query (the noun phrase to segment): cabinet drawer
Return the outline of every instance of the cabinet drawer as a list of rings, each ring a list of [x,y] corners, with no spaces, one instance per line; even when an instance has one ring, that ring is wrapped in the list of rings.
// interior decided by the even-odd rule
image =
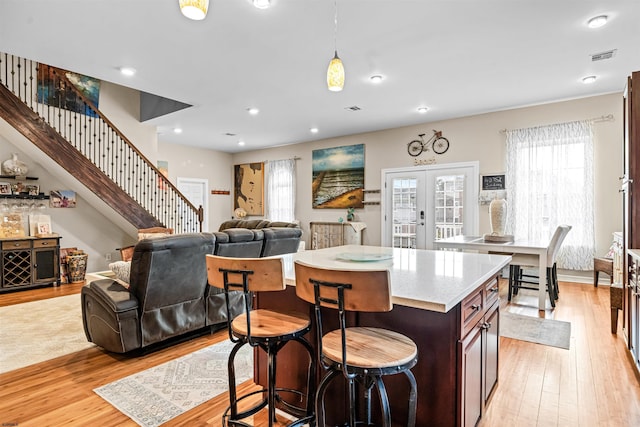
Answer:
[[[486,285],[485,294],[485,307],[490,307],[498,300],[499,294],[499,284],[497,276],[494,280],[490,280]]]
[[[27,240],[24,240],[20,241],[3,241],[2,244],[2,250],[23,249],[30,249],[31,247],[30,245],[31,241]]]
[[[35,240],[33,243],[33,247],[36,248],[40,248],[53,247],[57,246],[57,240],[55,239],[38,239],[40,240]]]
[[[461,302],[461,308],[462,311],[461,316],[462,325],[461,332],[461,338],[464,338],[473,328],[482,317],[484,313],[483,300],[483,287],[480,287]]]

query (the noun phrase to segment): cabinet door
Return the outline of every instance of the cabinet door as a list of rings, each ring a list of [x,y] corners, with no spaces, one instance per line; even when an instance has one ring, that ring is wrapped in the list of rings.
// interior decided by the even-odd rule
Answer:
[[[498,381],[498,364],[499,342],[499,304],[497,301],[492,308],[488,310],[483,332],[484,356],[484,400],[486,403]]]
[[[19,287],[31,285],[31,249],[25,249],[23,250],[2,251],[2,274],[3,278],[2,285],[4,288]]]
[[[629,257],[630,263],[628,278],[629,298],[629,349],[633,357],[634,362],[638,365],[640,358],[639,346],[640,344],[640,332],[638,328],[640,321],[638,286],[638,262]]]
[[[483,362],[481,321],[476,326],[461,343],[461,389],[462,393],[461,400],[461,412],[462,425],[466,427],[472,427],[476,425],[481,416],[483,403],[482,360]]]
[[[33,283],[47,283],[58,282],[59,278],[59,270],[58,251],[54,248],[50,248],[48,249],[35,249],[33,252],[34,263],[33,268]]]

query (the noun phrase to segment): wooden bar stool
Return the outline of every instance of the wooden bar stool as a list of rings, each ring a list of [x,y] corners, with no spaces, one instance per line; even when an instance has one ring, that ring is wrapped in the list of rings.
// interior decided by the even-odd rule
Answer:
[[[296,282],[296,295],[315,306],[318,356],[327,372],[319,385],[316,397],[316,420],[318,426],[326,426],[323,401],[326,390],[333,379],[342,374],[347,381],[349,398],[349,426],[353,427],[357,423],[356,410],[356,382],[363,387],[365,404],[365,425],[372,425],[371,400],[371,389],[376,385],[383,419],[383,426],[388,427],[392,425],[391,411],[382,376],[405,373],[410,386],[408,401],[408,419],[400,425],[415,426],[417,403],[417,384],[411,369],[417,362],[417,345],[409,338],[391,330],[362,326],[346,327],[346,312],[387,312],[392,310],[388,270],[367,271],[325,270],[295,262]],[[322,307],[334,309],[328,312],[336,314],[340,328],[323,334]]]
[[[241,420],[268,406],[269,422],[270,427],[276,422],[276,404],[284,411],[299,418],[288,426],[299,426],[314,422],[314,415],[316,360],[313,348],[303,337],[311,328],[311,321],[307,315],[295,312],[280,312],[262,309],[251,310],[252,292],[281,291],[285,289],[283,260],[279,258],[231,258],[208,255],[206,259],[209,284],[224,290],[226,303],[227,316],[230,320],[230,303],[229,292],[239,290],[244,293],[245,313],[228,322],[229,339],[236,344],[229,355],[228,363],[230,404],[223,416],[223,425],[240,426],[249,426]],[[234,361],[238,350],[246,344],[263,349],[268,356],[267,388],[240,396],[236,393]],[[276,361],[278,352],[290,341],[298,341],[309,353],[309,366],[307,388],[306,392],[285,388],[276,388]],[[261,402],[241,412],[238,411],[238,402],[257,393],[262,393],[268,395]],[[280,397],[281,393],[293,393],[306,402],[304,407],[294,406]]]

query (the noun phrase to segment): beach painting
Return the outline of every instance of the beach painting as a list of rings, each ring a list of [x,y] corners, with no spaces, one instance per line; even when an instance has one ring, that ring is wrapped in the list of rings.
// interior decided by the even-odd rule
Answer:
[[[364,144],[345,146],[316,150],[312,151],[312,198],[313,208],[334,208],[338,209],[351,208],[363,208],[364,172]]]

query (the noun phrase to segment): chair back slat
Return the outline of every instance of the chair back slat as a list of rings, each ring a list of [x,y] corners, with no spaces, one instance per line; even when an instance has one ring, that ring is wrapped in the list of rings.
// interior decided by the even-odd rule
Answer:
[[[389,271],[385,269],[368,271],[360,270],[331,270],[308,266],[296,261],[295,265],[296,283],[296,293],[298,297],[312,304],[316,302],[315,298],[314,287],[310,280],[341,284],[349,284],[350,288],[344,290],[344,309],[350,311],[375,312],[390,312],[393,306],[391,301]],[[322,307],[338,308],[334,301],[338,300],[338,289],[330,286],[320,286],[321,303]]]
[[[282,258],[239,258],[223,257],[207,254],[206,259],[208,280],[209,284],[220,289],[224,289],[224,278],[221,269],[229,271],[251,271],[252,273],[247,276],[248,284],[248,291],[252,292],[273,291],[280,291],[285,289],[284,272],[284,264]],[[228,280],[231,282],[242,285],[243,278],[241,273],[229,273]],[[241,288],[232,290],[243,290]]]

